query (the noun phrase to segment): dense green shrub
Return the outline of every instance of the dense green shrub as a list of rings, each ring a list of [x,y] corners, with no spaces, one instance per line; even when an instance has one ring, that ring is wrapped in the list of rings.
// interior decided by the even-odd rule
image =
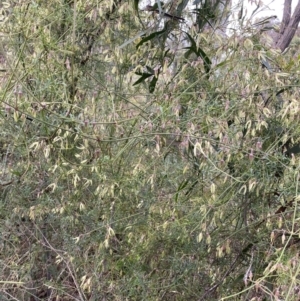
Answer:
[[[200,32],[171,20],[156,28],[151,17],[142,11],[138,17],[130,4],[121,2],[105,3],[90,0],[86,5],[80,1],[22,2],[3,8],[1,63],[1,88],[0,149],[1,153],[0,200],[1,293],[4,300],[182,300],[221,300],[298,299],[298,165],[298,73],[299,63],[274,51],[258,38],[258,32],[225,36],[206,27]],[[277,69],[271,72],[260,63],[267,58]]]

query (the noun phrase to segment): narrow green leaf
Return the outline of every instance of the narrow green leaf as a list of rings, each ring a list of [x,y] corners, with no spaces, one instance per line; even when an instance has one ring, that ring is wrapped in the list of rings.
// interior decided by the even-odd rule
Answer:
[[[142,31],[137,34],[137,35],[130,39],[126,41],[121,45],[120,44],[119,49],[121,49],[135,41],[136,39],[141,38],[139,37],[146,35],[144,34],[148,33],[149,29]]]
[[[166,30],[167,29],[163,29],[163,30],[156,32],[153,33],[148,36],[147,36],[140,41],[136,46],[137,49],[143,44],[148,41],[154,38],[161,36]]]
[[[195,40],[186,32],[185,32],[188,38],[191,43],[191,46],[189,47],[184,48],[187,49],[188,49],[192,51],[197,55],[198,55],[197,46]]]
[[[145,73],[136,73],[137,75],[141,75],[141,77],[132,85],[134,86],[144,81],[149,77],[153,76],[153,74]]]
[[[154,92],[156,84],[158,79],[158,74],[157,76],[153,76],[153,79],[150,81],[149,86],[149,92],[152,93]]]
[[[166,57],[168,53],[170,50],[171,49],[167,49],[164,54],[163,56]]]
[[[193,51],[189,49],[184,55],[185,58],[188,58],[193,52]]]
[[[204,66],[206,73],[210,73],[209,72],[211,68],[211,61],[204,51],[200,48],[198,50],[198,55],[202,58],[204,62]]]
[[[146,67],[147,71],[151,74],[155,74],[155,72],[151,67],[147,66]]]
[[[181,182],[177,190],[175,197],[175,201],[176,201],[178,200],[179,192],[183,190],[187,185],[189,182],[189,180],[185,180]]]
[[[194,52],[196,55],[201,57],[204,63],[205,72],[208,73],[210,72],[211,66],[211,61],[204,51],[200,48],[197,48],[197,46],[195,40],[186,32],[185,32],[188,38],[191,43],[191,46],[189,47],[185,47],[185,49],[189,49],[185,54],[186,58],[187,57],[192,53],[190,52]]]
[[[137,14],[138,16],[139,14],[139,9],[138,8],[139,0],[133,0],[134,2],[134,9]]]

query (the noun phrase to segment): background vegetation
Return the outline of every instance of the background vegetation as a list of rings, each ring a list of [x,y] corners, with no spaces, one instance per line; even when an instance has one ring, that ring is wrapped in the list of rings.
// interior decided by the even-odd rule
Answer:
[[[1,163],[0,178],[0,266],[0,300],[285,300],[299,300],[299,152],[299,54],[297,33],[285,55],[275,45],[284,31],[268,20],[255,25],[245,19],[241,0],[237,7],[221,1],[196,1],[195,10],[188,2],[159,4],[149,11],[142,10],[144,4],[137,1],[20,1],[1,3],[0,85],[1,89],[0,144]],[[171,16],[183,17],[185,21],[161,16],[167,12]]]

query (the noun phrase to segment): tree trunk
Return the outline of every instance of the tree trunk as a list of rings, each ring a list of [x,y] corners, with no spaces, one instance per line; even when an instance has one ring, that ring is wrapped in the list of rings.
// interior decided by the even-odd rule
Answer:
[[[279,37],[277,39],[276,43],[276,47],[280,49],[282,52],[288,47],[292,40],[296,32],[298,25],[300,21],[300,0],[298,3],[296,7],[292,17],[291,16],[291,0],[285,0],[284,7],[283,16],[280,31]]]

